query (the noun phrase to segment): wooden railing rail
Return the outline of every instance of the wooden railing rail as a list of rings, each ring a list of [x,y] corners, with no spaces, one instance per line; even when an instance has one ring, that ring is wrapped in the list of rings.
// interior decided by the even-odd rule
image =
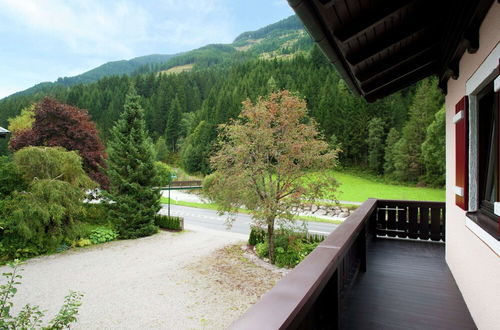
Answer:
[[[251,307],[242,317],[232,324],[231,329],[295,329],[299,328],[320,329],[329,324],[328,328],[337,328],[342,307],[342,296],[359,269],[365,270],[366,264],[366,225],[377,204],[376,199],[370,199],[363,204],[341,225],[331,234],[303,261],[271,290],[261,298],[259,302]]]
[[[198,186],[202,186],[202,181],[200,180],[192,180],[190,181],[172,181],[170,185],[172,187],[181,187]]]
[[[345,298],[359,271],[366,272],[366,246],[376,237],[391,237],[439,240],[444,241],[444,203],[383,200],[368,199],[338,227],[304,260],[291,272],[279,282],[242,316],[231,325],[230,329],[257,329],[261,330],[272,329],[341,329],[341,315]]]
[[[393,237],[440,241],[445,241],[445,203],[441,202],[425,202],[397,200],[378,200],[376,216],[376,233],[378,237]]]

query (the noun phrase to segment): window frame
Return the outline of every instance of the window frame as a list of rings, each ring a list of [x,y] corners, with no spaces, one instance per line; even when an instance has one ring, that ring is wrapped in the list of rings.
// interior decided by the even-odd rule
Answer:
[[[496,80],[500,79],[499,73],[500,43],[498,43],[472,76],[466,81],[466,96],[468,96],[469,108],[469,153],[468,194],[469,198],[468,203],[468,210],[466,220],[466,226],[473,232],[498,254],[500,254],[500,243],[499,218],[495,218],[480,208],[479,191],[479,121],[479,102],[480,96],[487,86],[494,82],[494,92],[496,92],[497,85]],[[500,164],[497,169],[498,175],[500,175]]]

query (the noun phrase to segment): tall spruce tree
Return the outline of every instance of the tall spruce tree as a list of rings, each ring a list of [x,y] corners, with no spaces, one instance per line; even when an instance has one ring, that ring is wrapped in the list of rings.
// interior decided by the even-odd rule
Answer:
[[[368,124],[368,136],[367,140],[368,148],[368,167],[376,174],[381,174],[383,171],[384,149],[384,123],[382,119],[377,117],[372,118]]]
[[[179,100],[176,96],[170,105],[165,132],[165,139],[167,144],[171,151],[177,151],[177,144],[179,136],[179,125],[181,117],[181,108]]]
[[[125,98],[124,111],[112,129],[111,136],[109,143],[108,173],[110,181],[110,191],[107,195],[113,202],[109,204],[110,208],[110,214],[117,224],[118,232],[122,238],[133,238],[151,235],[158,231],[153,219],[160,208],[160,191],[154,188],[155,184],[156,171],[154,165],[154,153],[152,143],[147,134],[145,127],[144,112],[140,104],[140,98],[132,84]]]

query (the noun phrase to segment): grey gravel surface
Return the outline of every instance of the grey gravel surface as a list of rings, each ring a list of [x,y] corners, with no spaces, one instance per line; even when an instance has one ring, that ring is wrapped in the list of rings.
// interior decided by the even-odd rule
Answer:
[[[162,232],[150,237],[134,240],[118,241],[86,248],[73,249],[63,253],[31,259],[24,266],[22,284],[15,299],[16,309],[27,303],[38,304],[51,316],[57,312],[69,290],[79,291],[85,294],[81,308],[78,323],[72,328],[79,329],[223,329],[239,316],[281,277],[242,258],[235,246],[230,254],[225,250],[228,245],[243,242],[247,235],[217,231],[204,230],[179,233]],[[245,282],[244,274],[250,274],[249,281],[241,287],[240,282]],[[251,279],[260,279],[254,284]],[[2,273],[7,267],[0,267]]]

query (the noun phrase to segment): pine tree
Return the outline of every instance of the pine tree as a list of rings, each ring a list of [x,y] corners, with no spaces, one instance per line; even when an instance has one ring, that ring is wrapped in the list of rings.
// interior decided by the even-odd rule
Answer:
[[[156,171],[154,165],[154,153],[151,141],[147,134],[145,127],[144,112],[140,105],[140,97],[131,85],[125,99],[124,111],[112,129],[109,145],[108,173],[110,181],[110,191],[107,197],[113,202],[109,204],[111,217],[116,221],[119,233],[122,238],[133,238],[151,235],[158,231],[153,220],[160,207],[159,203],[160,195],[158,190],[154,188],[155,184]]]
[[[367,141],[368,147],[368,165],[370,169],[376,174],[381,174],[383,166],[384,148],[384,123],[382,119],[375,116],[368,124],[368,137]]]
[[[179,128],[181,113],[181,108],[179,100],[176,96],[171,103],[168,114],[167,122],[165,130],[165,139],[170,150],[175,151],[177,150],[177,144],[179,136]]]
[[[395,149],[396,145],[400,139],[400,135],[398,130],[394,128],[391,128],[387,136],[385,144],[384,158],[385,162],[384,163],[384,174],[387,176],[391,176],[395,170],[394,164],[395,160]]]
[[[446,112],[443,106],[435,115],[435,120],[431,123],[427,129],[426,139],[425,140],[421,147],[422,151],[423,162],[426,170],[425,179],[426,183],[436,186],[444,186],[445,182],[445,174],[446,170],[445,157],[445,132]]]
[[[421,179],[425,168],[423,164],[422,151],[422,145],[426,138],[427,128],[435,118],[435,113],[441,108],[444,99],[443,95],[437,86],[437,78],[429,78],[418,83],[415,95],[409,110],[409,118],[402,131],[402,138],[396,151],[398,155],[395,164],[395,173],[397,178],[406,181],[416,182]]]
[[[155,146],[156,160],[162,162],[166,162],[168,158],[169,154],[168,148],[166,144],[166,142],[164,138],[160,136],[155,144]]]

